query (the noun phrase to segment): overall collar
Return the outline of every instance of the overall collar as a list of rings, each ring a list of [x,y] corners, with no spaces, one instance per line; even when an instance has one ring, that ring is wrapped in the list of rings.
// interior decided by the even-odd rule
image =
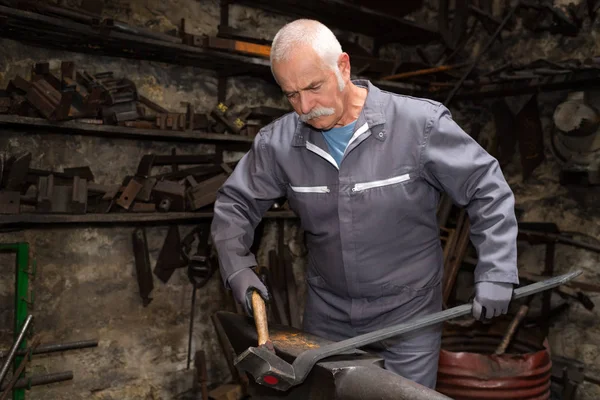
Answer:
[[[370,129],[376,126],[383,125],[386,121],[383,111],[382,96],[381,90],[375,86],[368,80],[351,80],[356,86],[367,88],[368,92],[363,107],[356,124],[356,129],[360,128],[366,123]],[[298,117],[292,145],[296,147],[299,146],[304,147],[308,139],[313,139],[320,131],[301,121]],[[385,135],[376,135],[377,140],[381,141],[385,140]]]

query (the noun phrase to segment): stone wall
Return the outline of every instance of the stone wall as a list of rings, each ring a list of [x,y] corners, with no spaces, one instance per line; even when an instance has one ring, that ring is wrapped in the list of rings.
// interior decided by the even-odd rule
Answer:
[[[166,285],[155,280],[152,303],[144,309],[139,298],[131,240],[132,227],[114,227],[33,229],[0,233],[2,242],[30,242],[32,256],[37,260],[37,275],[33,284],[35,295],[35,331],[43,334],[44,341],[67,341],[91,338],[99,339],[99,347],[34,358],[32,372],[43,373],[73,370],[76,378],[71,382],[35,388],[28,393],[29,399],[189,399],[193,373],[186,370],[187,340],[191,287],[183,270],[177,271]],[[65,59],[74,61],[77,69],[99,72],[111,70],[133,80],[141,93],[170,110],[184,112],[180,102],[190,102],[198,112],[208,112],[217,102],[217,81],[210,71],[151,62],[54,51],[27,46],[15,41],[0,39],[0,88],[17,74],[28,78],[31,65],[48,60],[55,71]],[[179,154],[208,153],[215,151],[211,145],[183,145],[63,135],[22,134],[8,131],[0,135],[0,152],[7,155],[30,150],[33,155],[32,167],[43,169],[90,165],[98,183],[115,183],[134,172],[141,156],[150,152],[168,154],[174,146]],[[518,151],[504,171],[516,194],[518,206],[524,210],[523,221],[555,222],[561,230],[583,232],[596,240],[600,239],[598,208],[588,202],[577,202],[558,181],[559,167],[547,145],[553,123],[551,114],[568,92],[540,94],[538,100],[545,134],[546,160],[527,181],[522,181]],[[219,11],[218,1],[173,0],[168,2],[153,0],[106,0],[105,13],[130,23],[163,31],[176,28],[182,16],[186,18],[189,33],[214,35],[217,31]],[[529,62],[542,56],[555,60],[590,57],[598,53],[598,23],[586,22],[578,38],[566,38],[556,34],[529,32],[518,23],[502,37],[502,43],[491,52],[493,59],[481,63],[485,68],[508,61]],[[573,303],[569,311],[558,318],[551,329],[550,340],[553,353],[578,359],[600,371],[598,313]],[[206,350],[210,384],[226,382],[230,377],[210,320],[211,313],[229,306],[218,273],[198,294],[194,335],[195,347]],[[276,87],[251,78],[229,79],[227,94],[248,105],[287,106]],[[251,35],[269,38],[289,19],[235,5],[231,10],[230,24]],[[0,273],[0,338],[4,348],[9,346],[12,336],[13,271],[10,256],[0,254],[0,263],[5,266]],[[598,254],[557,245],[556,273],[562,273],[577,267],[585,269],[585,281],[599,283]],[[300,232],[295,224],[287,223],[286,236],[293,254],[301,301],[304,293],[303,275],[304,262]],[[542,268],[544,253],[540,247],[520,246],[519,267],[536,273]],[[150,256],[153,266],[168,230],[167,226],[147,227]],[[482,139],[491,152],[495,131],[491,113],[484,110],[492,103],[476,104],[484,109]],[[266,252],[275,246],[277,234],[275,224],[268,222],[258,259],[266,265]],[[395,45],[381,50],[387,57],[410,61],[415,49]],[[474,104],[456,103],[451,108],[457,120],[468,130],[472,115],[463,110]],[[412,16],[435,24],[436,2],[426,1],[423,9]],[[480,29],[466,48],[466,55],[479,51],[489,36]],[[600,388],[586,383],[580,389],[578,399],[600,398]],[[373,42],[363,36],[338,32],[341,36],[370,48]],[[501,17],[505,1],[494,1],[496,16]],[[193,225],[185,225],[180,227],[183,236]],[[238,153],[229,155],[230,160],[239,157]],[[68,1],[74,7],[78,1]]]

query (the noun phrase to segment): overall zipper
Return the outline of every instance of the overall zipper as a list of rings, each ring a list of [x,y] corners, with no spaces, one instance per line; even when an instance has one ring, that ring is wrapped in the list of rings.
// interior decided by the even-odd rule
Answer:
[[[381,180],[363,183],[356,183],[352,189],[353,192],[358,192],[373,188],[385,186],[403,182],[410,179],[410,174],[405,174],[399,176]]]
[[[296,192],[303,193],[329,193],[330,189],[326,186],[301,187],[293,186],[290,185],[291,189]]]

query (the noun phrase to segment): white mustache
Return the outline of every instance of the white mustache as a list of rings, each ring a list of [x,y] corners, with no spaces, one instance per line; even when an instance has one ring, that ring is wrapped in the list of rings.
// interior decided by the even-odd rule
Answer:
[[[306,122],[320,116],[326,116],[333,115],[335,111],[333,108],[330,108],[318,107],[305,114],[301,114],[299,118],[302,122]]]

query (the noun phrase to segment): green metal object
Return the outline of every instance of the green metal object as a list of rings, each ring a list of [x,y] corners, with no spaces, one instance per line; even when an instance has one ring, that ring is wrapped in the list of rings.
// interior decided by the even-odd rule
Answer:
[[[29,244],[24,241],[19,243],[14,243],[4,244],[0,243],[0,252],[16,253],[15,298],[15,326],[14,330],[15,340],[24,323],[28,315],[28,307],[30,303],[29,298]],[[12,399],[15,400],[25,400],[25,389],[14,389]],[[24,356],[16,356],[13,365],[14,371],[16,371]],[[18,348],[23,350],[27,348],[26,339],[23,340]]]

